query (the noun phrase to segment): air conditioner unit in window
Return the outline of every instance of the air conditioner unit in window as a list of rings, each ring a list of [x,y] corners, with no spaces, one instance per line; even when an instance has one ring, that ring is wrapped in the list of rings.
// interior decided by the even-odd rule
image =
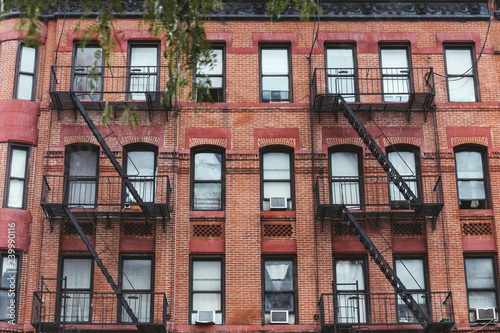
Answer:
[[[214,324],[215,322],[215,311],[201,310],[200,309],[197,313],[197,319],[195,323],[198,324]]]
[[[270,209],[286,209],[287,207],[287,198],[285,197],[270,197]]]
[[[476,308],[475,313],[475,317],[476,321],[486,321],[493,320],[496,318],[495,309],[496,308]]]
[[[273,323],[277,324],[280,323],[284,324],[288,324],[288,315],[289,315],[288,311],[284,311],[282,310],[276,311],[272,310],[271,312],[270,310],[270,318],[271,316],[270,322]]]

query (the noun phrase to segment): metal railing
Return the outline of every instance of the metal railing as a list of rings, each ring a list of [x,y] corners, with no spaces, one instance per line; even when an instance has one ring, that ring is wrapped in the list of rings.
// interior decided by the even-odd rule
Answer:
[[[36,327],[42,324],[54,324],[58,325],[72,323],[70,324],[101,325],[133,325],[132,321],[121,305],[115,293],[79,291],[59,291],[55,292],[47,291],[34,291],[31,324]],[[167,312],[168,304],[165,293],[151,292],[132,291],[130,292],[123,292],[123,296],[138,319],[139,323],[144,324],[153,324],[165,326],[168,318]]]
[[[44,209],[51,206],[51,211],[56,215],[52,217],[66,216],[62,208],[58,210],[57,207],[66,205],[74,209],[94,210],[98,212],[118,212],[125,213],[129,210],[133,211],[135,208],[135,201],[120,176],[71,176],[43,175],[41,204]],[[146,205],[159,207],[164,206],[168,213],[171,197],[171,190],[169,176],[129,176],[128,178]],[[155,209],[150,212],[155,216]]]
[[[395,293],[366,293],[360,292],[338,291],[337,298],[338,324],[343,325],[355,325],[362,324],[363,326],[380,325],[419,325],[419,323],[405,304]],[[411,292],[412,295],[426,312],[433,322],[454,322],[454,315],[452,297],[452,293],[448,291],[444,292]],[[320,308],[320,318],[322,328],[335,325],[334,298],[333,293],[326,293],[321,295],[319,304]]]
[[[313,96],[317,99],[318,97],[332,95],[342,95],[348,103],[358,102],[362,104],[367,103],[395,103],[393,102],[406,103],[413,102],[411,97],[417,95],[434,95],[435,89],[433,75],[433,69],[429,67],[410,67],[406,68],[315,68],[312,84]]]
[[[324,176],[318,176],[316,180],[315,189],[315,197],[317,207],[324,205],[344,205],[350,210],[362,210],[373,213],[401,209],[412,209],[392,181],[391,177],[385,176],[338,177]],[[434,204],[439,205],[443,204],[443,196],[440,176],[430,175],[428,176],[402,176],[404,180],[423,204]]]

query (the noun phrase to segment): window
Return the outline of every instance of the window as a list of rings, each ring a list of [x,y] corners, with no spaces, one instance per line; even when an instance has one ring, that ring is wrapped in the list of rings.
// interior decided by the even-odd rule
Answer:
[[[19,255],[9,254],[5,252],[0,252],[0,259],[1,279],[0,288],[0,321],[8,321],[12,323],[12,321],[17,322],[18,296],[20,273],[21,268]]]
[[[354,45],[349,47],[330,47],[326,49],[327,83],[327,92],[330,94],[341,94],[346,102],[355,102],[356,100],[355,53],[355,49]]]
[[[390,162],[402,177],[402,178],[418,199],[420,186],[418,174],[419,176],[418,152],[410,148],[403,147],[399,148],[391,147],[388,156]],[[394,209],[408,209],[409,207],[407,201],[401,192],[390,179],[390,195],[391,207]]]
[[[198,86],[197,95],[197,101],[200,102],[210,101],[217,102],[225,102],[225,71],[224,46],[213,45],[211,53],[213,61],[213,65],[209,66],[201,62],[197,67],[196,80]]]
[[[495,309],[495,319],[498,320],[497,294],[498,282],[496,263],[495,265],[496,259],[491,256],[480,256],[474,257],[465,257],[465,265],[466,281],[468,304],[471,321],[476,320],[474,310],[479,308],[484,309],[491,308]]]
[[[476,63],[473,46],[445,46],[444,52],[447,78],[448,98],[450,102],[474,102],[479,101],[479,92],[477,80],[477,72]]]
[[[361,294],[367,293],[367,283],[365,283],[365,272],[366,266],[365,259],[361,258],[351,258],[347,259],[337,259],[334,261],[335,271],[334,289],[336,287],[339,310],[338,316],[341,323],[363,323],[367,322],[367,306],[365,297]]]
[[[261,209],[265,211],[277,209],[278,210],[293,210],[293,195],[294,191],[293,184],[293,167],[292,152],[268,150],[261,153],[261,199],[262,205]]]
[[[152,256],[126,256],[121,258],[120,277],[120,283],[123,296],[139,322],[151,322],[153,319],[153,282],[154,284]],[[122,310],[121,313],[121,320],[124,322],[133,322],[124,308],[120,306]]]
[[[61,279],[61,296],[59,300],[61,319],[67,322],[91,322],[91,317],[90,306],[93,281],[93,261],[89,258],[67,257],[62,259]]]
[[[191,260],[190,303],[190,324],[201,323],[223,324],[223,313],[224,305],[223,288],[224,284],[223,275],[223,259],[219,257],[209,257],[205,258],[194,258]],[[213,311],[211,316],[207,317],[198,315],[202,310],[205,314]]]
[[[424,310],[428,309],[427,280],[427,274],[426,276],[427,269],[425,265],[426,263],[423,258],[414,258],[410,257],[406,258],[395,258],[395,270],[399,279],[406,288],[412,295],[414,299],[421,307]],[[398,297],[397,314],[399,322],[413,322],[418,323],[418,320],[413,315],[404,302]]]
[[[71,207],[80,208],[94,208],[96,203],[98,179],[99,147],[87,144],[79,144],[66,147],[65,173],[66,177],[65,192],[65,200]]]
[[[268,324],[273,323],[271,315],[271,311],[288,312],[288,324],[294,324],[298,319],[297,308],[296,265],[295,258],[265,257],[263,260],[263,274],[262,281],[264,282],[263,291],[263,323]]]
[[[157,148],[152,146],[132,146],[125,149],[127,158],[125,160],[125,172],[143,202],[150,203],[155,202],[155,182],[157,153]],[[135,203],[136,201],[126,186],[124,184],[125,192],[124,203]]]
[[[131,44],[129,50],[129,63],[130,67],[129,80],[129,90],[131,93],[129,97],[132,100],[146,100],[148,93],[155,93],[159,91],[158,86],[157,73],[158,75],[158,65],[159,49],[158,44]],[[150,96],[153,98],[156,96]]]
[[[289,49],[288,47],[274,47],[262,46],[260,50],[260,64],[261,78],[260,83],[261,91],[260,102],[292,102],[291,91],[291,71]]]
[[[197,149],[193,151],[191,163],[191,204],[192,210],[209,210],[213,211],[222,210],[224,206],[224,186],[223,182],[224,178],[224,150],[213,147],[214,148],[207,148]]]
[[[487,182],[487,174],[486,167],[487,163],[484,151],[474,150],[468,148],[455,151],[455,157],[456,175],[459,204],[460,209],[485,209],[489,208],[489,196]]]
[[[37,48],[28,47],[21,43],[19,45],[17,57],[17,62],[16,79],[14,87],[14,99],[30,100],[31,101],[35,99],[37,63]]]
[[[4,207],[9,208],[26,209],[26,205],[27,197],[29,168],[30,160],[30,147],[11,144],[9,147],[7,165],[6,180],[4,200]]]
[[[90,44],[89,46],[81,47],[76,43],[74,49],[72,91],[83,93],[77,97],[81,100],[102,100],[102,67],[104,56],[103,58],[102,50],[99,46]]]
[[[331,152],[330,156],[331,190],[330,188],[331,198],[331,202],[334,204],[345,204],[348,209],[360,209],[362,188],[360,175],[361,171],[361,155],[359,151],[357,152],[353,151],[348,148],[345,148],[341,150]]]
[[[408,46],[381,46],[380,51],[380,59],[382,70],[382,85],[384,102],[408,102],[410,91],[411,93],[410,70],[409,66],[411,63],[409,56],[409,51]]]

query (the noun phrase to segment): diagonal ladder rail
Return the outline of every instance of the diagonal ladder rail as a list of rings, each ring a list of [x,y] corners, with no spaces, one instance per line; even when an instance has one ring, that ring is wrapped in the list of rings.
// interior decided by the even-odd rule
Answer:
[[[130,317],[134,325],[136,325],[139,331],[143,331],[141,325],[140,327],[138,319],[135,315],[133,311],[124,297],[118,286],[114,281],[109,272],[104,264],[93,246],[84,232],[79,223],[67,205],[65,205],[64,209],[87,248],[91,254],[94,260],[104,275],[106,279],[116,295],[120,303],[123,307],[126,312]]]
[[[371,135],[355,114],[352,109],[341,95],[335,95],[334,109],[337,107],[358,134],[368,148],[398,189],[407,201],[412,205],[420,204],[420,200],[410,188],[396,169],[392,164]]]
[[[395,272],[391,267],[377,248],[365,232],[359,223],[345,206],[343,208],[343,218],[353,233],[362,244],[367,252],[377,265],[393,287],[396,293],[407,306],[419,323],[426,329],[428,329],[427,325],[432,325],[432,320],[428,315],[416,301],[397,276]]]
[[[146,224],[150,216],[147,208],[142,199],[131,182],[121,166],[115,157],[112,153],[109,147],[97,128],[89,116],[85,109],[83,105],[80,101],[75,94],[70,94],[74,104],[76,105],[81,115],[104,151],[108,157],[115,169],[124,182],[126,186],[132,195],[137,204],[141,209],[146,219]]]

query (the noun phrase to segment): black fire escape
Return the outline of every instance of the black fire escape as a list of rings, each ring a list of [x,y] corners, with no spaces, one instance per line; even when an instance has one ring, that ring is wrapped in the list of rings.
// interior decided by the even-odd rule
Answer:
[[[167,310],[168,302],[164,293],[151,293],[145,296],[148,300],[148,309],[139,309],[136,295],[135,305],[131,307],[132,296],[125,296],[113,279],[81,225],[80,220],[103,218],[110,224],[112,218],[129,219],[143,219],[147,225],[151,219],[161,218],[164,232],[171,212],[171,189],[168,175],[138,176],[127,175],[89,115],[86,109],[102,111],[106,103],[110,103],[116,111],[129,107],[148,110],[150,115],[153,110],[163,110],[168,115],[169,106],[159,88],[161,82],[165,80],[165,69],[158,66],[154,68],[139,68],[144,73],[132,86],[128,72],[139,69],[115,66],[98,68],[98,78],[90,76],[78,79],[85,81],[83,85],[75,85],[76,71],[82,69],[69,66],[52,66],[50,95],[59,115],[63,109],[72,109],[75,113],[75,118],[80,114],[112,165],[117,175],[84,177],[44,175],[42,190],[42,208],[52,227],[55,221],[70,221],[112,289],[113,293],[90,292],[87,296],[90,301],[90,320],[83,322],[67,322],[65,314],[67,299],[77,294],[63,291],[64,279],[52,279],[42,278],[40,289],[34,295],[31,325],[39,332],[63,332],[71,328],[80,331],[102,331],[104,325],[115,331],[166,332]],[[88,191],[93,193],[94,199],[81,203],[68,201],[68,185],[70,181],[76,182],[81,198],[88,198]],[[50,280],[57,280],[55,290],[49,290]],[[148,311],[147,318],[139,313],[142,311]],[[129,202],[122,202],[125,195]],[[150,186],[143,186],[146,181]],[[111,131],[107,136],[115,133]]]
[[[411,324],[423,326],[424,332],[447,332],[453,327],[454,322],[451,292],[429,293],[425,296],[432,305],[424,306],[416,300],[416,294],[408,291],[395,272],[358,222],[359,218],[377,219],[381,217],[404,219],[427,219],[432,221],[433,228],[443,206],[442,188],[439,175],[414,176],[402,176],[396,169],[354,112],[367,112],[370,120],[373,111],[404,111],[409,122],[412,112],[423,112],[425,121],[431,111],[434,98],[434,88],[432,68],[404,68],[405,75],[387,78],[382,75],[383,71],[404,71],[399,68],[360,68],[356,69],[330,68],[324,69],[315,69],[312,86],[314,99],[313,110],[317,112],[320,120],[322,113],[334,113],[336,120],[340,112],[359,136],[383,170],[386,176],[350,177],[336,177],[318,176],[315,187],[316,217],[320,221],[323,229],[324,219],[337,219],[347,225],[391,284],[395,292],[394,296],[374,294],[366,295],[353,294],[350,298],[357,299],[361,297],[372,302],[379,298],[384,300],[383,306],[372,306],[374,311],[384,312],[382,320],[377,321],[377,315],[372,315],[373,322],[367,321],[362,323],[354,318],[338,322],[339,299],[335,289],[333,294],[323,294],[320,302],[322,330],[326,332],[355,332],[371,325]],[[404,304],[412,317],[412,322],[404,322],[390,312],[396,312],[396,304]],[[399,203],[404,202],[396,207],[390,198],[396,194],[399,198]],[[351,77],[341,73],[355,73],[355,86]],[[354,308],[353,313],[359,314],[360,308]]]

